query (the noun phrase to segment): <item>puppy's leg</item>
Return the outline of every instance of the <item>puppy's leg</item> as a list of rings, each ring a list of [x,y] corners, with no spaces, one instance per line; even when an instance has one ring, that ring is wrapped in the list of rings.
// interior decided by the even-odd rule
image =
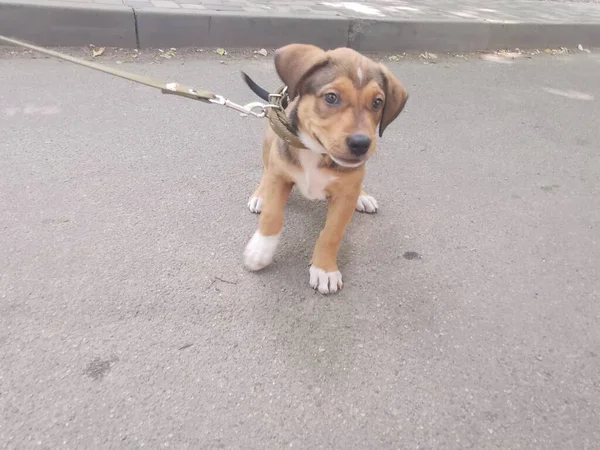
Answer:
[[[358,198],[356,205],[356,209],[357,211],[371,214],[376,213],[378,209],[378,205],[377,201],[373,196],[369,195],[366,191],[362,190]]]
[[[312,264],[309,271],[310,275],[309,285],[323,294],[335,293],[343,287],[342,276],[337,267],[337,257],[341,241],[352,218],[360,193],[360,184],[354,189],[331,198],[325,225],[318,239],[313,253]]]
[[[271,140],[268,133],[264,140],[263,145],[262,157],[263,161],[263,175],[260,183],[258,187],[252,195],[249,200],[247,204],[248,207],[251,212],[259,215],[263,207],[264,197],[263,187],[265,175],[268,167],[268,163],[271,143]]]
[[[271,263],[278,243],[279,236],[283,227],[284,215],[285,206],[289,197],[293,184],[280,176],[267,169],[261,183],[264,196],[261,215],[259,221],[259,228],[252,237],[246,246],[244,254],[245,264],[248,269],[255,271],[262,269]]]

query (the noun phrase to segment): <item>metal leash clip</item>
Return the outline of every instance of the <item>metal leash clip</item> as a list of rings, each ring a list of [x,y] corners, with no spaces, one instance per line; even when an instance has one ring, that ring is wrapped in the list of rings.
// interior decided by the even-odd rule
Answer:
[[[215,104],[224,106],[235,110],[241,113],[241,117],[246,117],[250,115],[257,118],[264,118],[266,115],[266,111],[267,109],[276,107],[276,105],[268,104],[264,104],[260,102],[252,102],[245,105],[240,105],[224,98],[224,96],[216,95],[214,99],[210,99],[209,102]]]

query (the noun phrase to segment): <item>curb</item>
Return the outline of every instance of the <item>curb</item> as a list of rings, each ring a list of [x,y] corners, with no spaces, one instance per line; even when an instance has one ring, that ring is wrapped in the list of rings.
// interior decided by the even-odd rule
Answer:
[[[132,8],[119,5],[105,5],[92,3],[84,5],[66,2],[50,2],[43,4],[0,0],[0,34],[10,36],[44,46],[81,46],[98,43],[107,46],[127,48],[135,48],[137,44],[136,19]]]
[[[359,51],[408,52],[466,52],[489,51],[518,48],[523,49],[538,49],[567,47],[572,48],[582,45],[586,47],[597,47],[600,43],[600,23],[497,23],[473,21],[461,22],[443,21],[357,20],[352,21],[347,45]]]
[[[245,13],[201,13],[194,11],[143,9],[136,9],[139,42],[140,48],[161,47],[277,47],[296,42],[312,43],[324,47],[337,47],[347,45],[350,20],[346,18],[332,17],[318,17],[271,15],[261,15]]]
[[[406,52],[464,52],[489,51],[510,48],[547,48],[584,46],[597,47],[600,43],[600,23],[526,23],[498,23],[478,21],[426,21],[383,19],[365,19],[334,16],[295,16],[237,12],[209,12],[194,10],[151,8],[135,8],[123,5],[79,4],[62,1],[50,1],[43,4],[11,0],[0,0],[0,33],[29,41],[41,46],[82,46],[90,44],[126,48],[176,47],[203,47],[272,48],[295,42],[311,43],[326,48],[345,46],[361,51]]]

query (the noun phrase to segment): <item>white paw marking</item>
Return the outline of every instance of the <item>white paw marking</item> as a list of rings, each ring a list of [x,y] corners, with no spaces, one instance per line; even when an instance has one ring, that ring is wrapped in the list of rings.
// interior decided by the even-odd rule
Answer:
[[[271,263],[278,243],[279,235],[268,236],[264,236],[257,230],[248,243],[244,252],[244,259],[245,265],[249,270],[256,271],[263,269]]]
[[[249,209],[252,213],[259,214],[262,210],[263,203],[263,199],[262,197],[258,197],[252,196],[249,200],[247,205]]]
[[[372,213],[376,213],[378,209],[378,205],[377,200],[373,197],[369,195],[360,195],[357,201],[356,210],[360,212],[364,212],[372,214]]]
[[[312,264],[309,270],[310,278],[309,283],[312,288],[317,290],[323,294],[332,294],[343,288],[342,275],[339,271],[331,272],[326,272]]]

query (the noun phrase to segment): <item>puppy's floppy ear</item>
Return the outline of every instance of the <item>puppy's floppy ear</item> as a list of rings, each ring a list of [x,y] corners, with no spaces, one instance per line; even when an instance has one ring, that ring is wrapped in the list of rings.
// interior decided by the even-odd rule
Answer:
[[[386,94],[385,102],[382,113],[382,118],[379,127],[379,136],[382,136],[383,132],[390,123],[395,120],[403,109],[408,99],[408,93],[401,83],[385,66],[381,65],[380,67],[384,77],[384,82]]]
[[[289,94],[292,99],[297,95],[303,81],[311,72],[327,62],[327,57],[325,51],[313,45],[301,44],[291,44],[278,49],[275,53],[274,61],[277,73],[281,79],[288,87]]]

